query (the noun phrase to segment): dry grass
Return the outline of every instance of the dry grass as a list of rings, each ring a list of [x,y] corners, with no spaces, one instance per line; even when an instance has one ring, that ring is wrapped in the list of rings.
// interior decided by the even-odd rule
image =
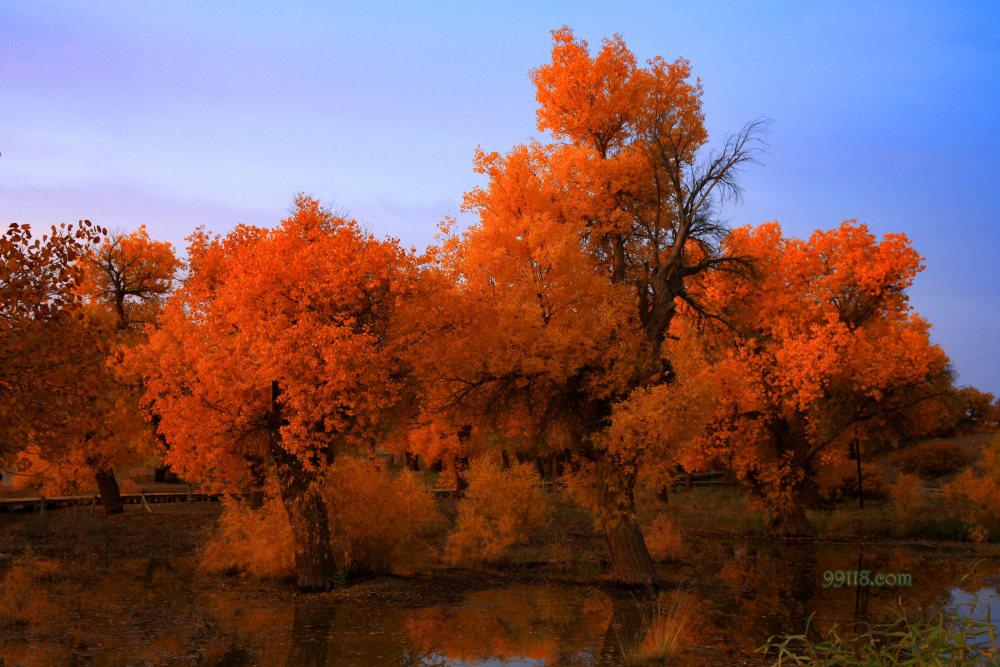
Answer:
[[[619,647],[624,665],[644,665],[663,664],[677,659],[684,644],[684,638],[693,621],[694,613],[691,602],[687,594],[681,591],[660,594],[653,616],[649,620],[646,633],[639,640],[618,636]]]

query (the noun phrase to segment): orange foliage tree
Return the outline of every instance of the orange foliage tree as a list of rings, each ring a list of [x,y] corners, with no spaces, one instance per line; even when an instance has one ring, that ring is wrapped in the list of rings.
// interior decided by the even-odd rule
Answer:
[[[80,298],[76,291],[83,272],[78,260],[107,232],[87,221],[75,225],[52,226],[51,232],[33,240],[29,225],[11,224],[0,240],[0,457],[8,461],[28,446],[37,447],[58,440],[59,436],[75,419],[79,359],[87,354],[88,341],[79,335],[81,328]]]
[[[888,234],[880,242],[862,225],[850,220],[834,230],[816,232],[806,241],[783,237],[778,223],[736,229],[726,243],[735,251],[759,257],[756,276],[717,273],[705,279],[704,293],[707,303],[714,303],[726,325],[715,324],[716,360],[713,367],[718,389],[715,413],[701,444],[701,454],[731,466],[764,503],[779,531],[791,533],[810,531],[803,509],[815,500],[817,470],[838,464],[856,439],[869,448],[891,441],[897,423],[919,417],[921,405],[937,395],[951,377],[944,351],[928,340],[929,325],[911,310],[905,291],[921,267],[921,259],[903,235]]]
[[[425,317],[434,321],[437,333],[428,341],[424,402],[450,423],[446,433],[463,424],[476,425],[463,448],[498,446],[540,454],[568,451],[600,481],[599,520],[611,552],[615,579],[628,584],[653,584],[653,567],[635,515],[633,489],[643,452],[665,448],[660,411],[690,406],[670,382],[674,372],[664,344],[679,301],[697,301],[689,289],[692,277],[710,270],[737,269],[746,263],[717,244],[725,229],[713,213],[721,197],[738,194],[735,174],[758,156],[761,123],[751,123],[706,158],[700,150],[706,142],[699,88],[685,60],[668,63],[657,57],[641,67],[619,36],[606,40],[596,56],[566,28],[555,31],[551,62],[530,72],[537,89],[539,130],[551,132],[555,143],[520,145],[504,155],[477,151],[475,169],[489,177],[489,184],[466,194],[464,207],[480,220],[461,236],[447,236],[431,253],[431,263],[446,286],[438,294],[438,307],[424,306]],[[627,427],[614,425],[616,415],[629,418]]]
[[[114,233],[86,256],[83,264],[85,275],[80,291],[84,295],[86,319],[90,335],[95,338],[88,370],[80,379],[83,401],[75,422],[74,437],[68,444],[83,458],[94,473],[104,508],[110,513],[123,511],[115,470],[126,464],[139,462],[150,450],[150,434],[139,408],[140,385],[121,365],[124,352],[142,343],[171,289],[175,273],[181,267],[170,243],[150,239],[143,225],[135,231],[127,234]]]
[[[142,372],[150,408],[160,419],[158,427],[169,445],[164,460],[184,475],[219,488],[240,489],[261,476],[262,465],[273,468],[292,529],[297,583],[303,589],[327,589],[335,570],[329,524],[318,477],[338,452],[369,446],[383,427],[383,412],[397,401],[400,367],[390,331],[394,296],[408,260],[394,240],[380,241],[362,231],[356,222],[335,216],[314,200],[300,195],[293,214],[272,230],[240,225],[224,238],[198,231],[189,240],[190,276],[165,306],[158,330],[131,360]]]
[[[142,341],[145,325],[149,324],[170,288],[174,273],[179,265],[169,243],[151,240],[143,227],[129,234],[114,233],[79,259],[81,282],[74,290],[80,308],[71,330],[63,331],[62,346],[66,351],[73,375],[71,386],[63,389],[63,398],[71,403],[71,417],[35,440],[19,459],[19,466],[34,474],[31,486],[71,491],[84,479],[79,467],[94,477],[107,513],[117,513],[124,510],[114,468],[140,460],[149,449],[149,432],[138,406],[140,387],[121,372],[120,361],[124,350]]]

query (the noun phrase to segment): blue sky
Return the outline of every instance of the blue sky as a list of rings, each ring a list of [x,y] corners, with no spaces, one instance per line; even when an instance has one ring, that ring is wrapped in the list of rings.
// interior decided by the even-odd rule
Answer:
[[[727,212],[734,226],[778,219],[787,233],[802,236],[856,217],[878,234],[901,231],[911,238],[927,265],[910,292],[913,305],[935,325],[931,337],[946,348],[963,383],[1000,394],[1000,43],[1000,9],[991,2],[744,2],[387,3],[57,2],[0,2],[0,222],[58,223],[86,217],[106,227],[128,230],[145,223],[152,235],[184,247],[184,239],[198,224],[223,233],[239,222],[271,226],[286,214],[296,192],[303,191],[352,214],[373,230],[421,247],[433,238],[438,220],[457,213],[462,193],[481,182],[470,162],[476,145],[500,151],[536,135],[534,91],[526,73],[549,59],[551,30],[566,24],[596,47],[602,38],[619,32],[639,59],[686,57],[703,83],[706,124],[715,140],[760,115],[773,119],[766,164],[745,174],[746,198]]]

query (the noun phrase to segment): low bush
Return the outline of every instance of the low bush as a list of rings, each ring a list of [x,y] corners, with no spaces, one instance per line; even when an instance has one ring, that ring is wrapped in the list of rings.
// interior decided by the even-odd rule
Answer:
[[[921,488],[921,480],[917,475],[910,473],[901,473],[895,483],[889,487],[889,494],[892,500],[892,504],[899,518],[908,519],[916,515],[924,500],[924,493]]]
[[[247,502],[232,498],[223,499],[223,509],[217,530],[209,539],[200,562],[201,568],[210,573],[245,573],[264,578],[286,578],[292,576],[294,568],[294,552],[292,535],[286,511],[280,499],[276,497],[276,489],[272,489],[260,509],[252,509]]]
[[[441,517],[432,494],[423,482],[406,470],[393,475],[379,469],[374,463],[362,458],[343,456],[334,463],[323,482],[329,516],[334,557],[339,569],[354,574],[369,574],[412,570],[430,550],[424,537],[441,523]]]
[[[979,473],[967,469],[957,476],[954,481],[944,487],[945,496],[954,514],[961,518],[973,539],[982,542],[1000,536],[1000,436],[996,436],[985,450],[982,459],[978,465]]]
[[[531,464],[515,464],[505,471],[487,457],[473,461],[467,473],[468,487],[463,498],[458,504],[456,526],[448,538],[446,555],[453,564],[469,565],[478,562],[503,562],[513,547],[534,537],[545,522],[548,512],[547,500],[541,486],[541,480]]]
[[[824,501],[833,502],[858,497],[857,461],[843,458],[831,462],[821,468],[816,477],[816,482],[820,496]],[[886,481],[880,469],[874,463],[862,462],[862,488],[866,499],[872,499],[883,498],[886,494]]]
[[[937,477],[958,471],[968,465],[968,456],[963,448],[953,442],[945,440],[931,440],[909,447],[895,453],[893,461],[902,471],[916,474],[925,479]]]
[[[336,565],[342,575],[409,571],[427,548],[423,536],[442,520],[433,497],[423,483],[408,473],[392,476],[365,459],[343,456],[331,467],[321,481],[330,520],[331,547]],[[248,503],[237,499],[226,499],[217,532],[211,537],[203,554],[201,564],[206,571],[220,573],[245,573],[266,578],[284,578],[292,576],[294,571],[294,544],[287,513],[277,493],[276,483],[270,482],[262,508],[252,510]]]

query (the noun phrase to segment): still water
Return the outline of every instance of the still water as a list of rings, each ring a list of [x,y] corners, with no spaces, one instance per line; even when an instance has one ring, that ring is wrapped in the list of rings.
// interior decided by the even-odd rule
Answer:
[[[121,560],[82,574],[63,571],[65,567],[40,559],[29,568],[0,563],[0,666],[81,665],[107,666],[144,665],[364,665],[611,665],[632,662],[653,650],[663,636],[674,636],[682,651],[679,664],[759,664],[763,658],[753,652],[775,633],[802,633],[809,617],[821,631],[835,623],[847,631],[861,622],[885,623],[900,604],[908,611],[953,608],[994,593],[1000,581],[1000,560],[979,560],[974,548],[952,549],[889,545],[825,545],[706,538],[688,540],[681,562],[661,566],[660,575],[669,587],[655,599],[640,599],[599,583],[464,583],[446,595],[352,599],[274,593],[274,587],[237,579],[209,587],[185,562],[162,559]],[[824,581],[853,580],[853,571],[896,576],[897,586],[824,585]],[[991,618],[1000,616],[995,604]]]

